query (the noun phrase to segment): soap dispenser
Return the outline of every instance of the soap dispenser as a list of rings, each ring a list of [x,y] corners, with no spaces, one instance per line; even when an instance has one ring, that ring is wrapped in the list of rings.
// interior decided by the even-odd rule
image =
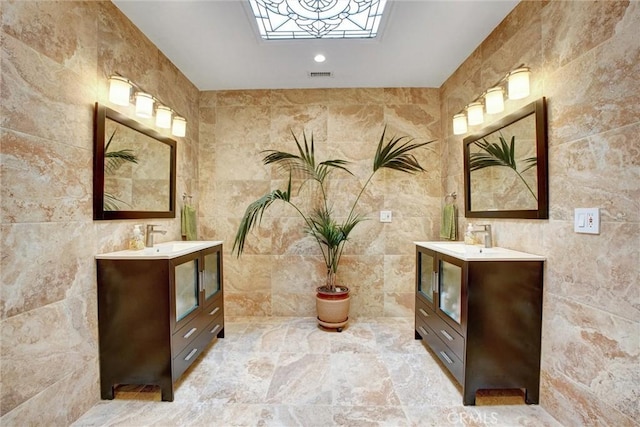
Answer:
[[[465,245],[474,245],[475,243],[475,237],[473,231],[473,224],[469,223],[467,227],[467,229],[465,233],[464,240]]]
[[[139,225],[135,225],[129,243],[129,250],[141,250],[145,248],[144,241],[144,236],[143,232],[142,225],[138,224]]]

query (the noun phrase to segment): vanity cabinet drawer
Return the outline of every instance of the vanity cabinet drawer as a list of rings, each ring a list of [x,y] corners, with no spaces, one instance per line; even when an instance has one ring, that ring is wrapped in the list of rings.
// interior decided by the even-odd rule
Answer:
[[[209,322],[216,317],[224,314],[223,304],[223,300],[222,295],[217,296],[210,304],[207,304],[202,315],[206,317],[208,322]]]
[[[416,331],[428,345],[433,353],[437,356],[458,381],[462,381],[463,369],[463,364],[460,359],[444,342],[437,333],[425,322],[419,319],[416,322]]]
[[[200,333],[205,330],[208,324],[211,320],[208,316],[201,313],[196,317],[172,335],[172,347],[174,356],[182,351],[190,343],[197,338]]]
[[[463,359],[465,341],[463,337],[454,329],[438,316],[431,316],[429,319],[428,324],[436,334],[459,359]]]
[[[198,357],[207,347],[212,339],[209,330],[205,328],[196,337],[185,349],[174,358],[172,366],[173,376],[176,378],[180,377],[184,372]]]
[[[416,317],[421,319],[426,322],[427,322],[431,319],[436,317],[436,314],[433,309],[423,302],[420,298],[416,298],[416,305],[415,309],[416,313]]]

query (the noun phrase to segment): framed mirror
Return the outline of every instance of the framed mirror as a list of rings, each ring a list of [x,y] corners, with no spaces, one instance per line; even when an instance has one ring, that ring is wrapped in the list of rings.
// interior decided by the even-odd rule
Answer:
[[[465,196],[465,216],[473,218],[523,218],[548,219],[548,176],[546,100],[541,98],[486,128],[482,132],[464,138],[464,174]]]
[[[96,103],[94,123],[94,160],[93,203],[95,220],[154,218],[175,218],[176,142],[112,109]]]

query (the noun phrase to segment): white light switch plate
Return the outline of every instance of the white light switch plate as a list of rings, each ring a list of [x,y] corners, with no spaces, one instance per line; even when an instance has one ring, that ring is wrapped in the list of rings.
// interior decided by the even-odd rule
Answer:
[[[574,232],[578,233],[595,234],[600,234],[600,221],[599,208],[575,208],[574,213]]]
[[[387,223],[393,222],[392,221],[392,211],[380,211],[380,222]]]

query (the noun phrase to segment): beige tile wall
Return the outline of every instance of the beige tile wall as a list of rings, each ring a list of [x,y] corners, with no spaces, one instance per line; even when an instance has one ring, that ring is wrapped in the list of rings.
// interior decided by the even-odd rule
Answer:
[[[565,425],[634,425],[640,417],[638,398],[640,394],[640,282],[639,278],[640,244],[640,81],[637,77],[640,73],[640,3],[618,1],[596,2],[522,2],[441,87],[445,143],[443,147],[443,186],[445,191],[462,191],[462,136],[452,136],[451,119],[453,114],[512,68],[524,63],[532,68],[532,96],[524,101],[507,101],[506,114],[541,96],[547,97],[549,112],[549,137],[550,219],[544,221],[510,220],[492,220],[496,244],[547,256],[544,305],[541,405]],[[579,207],[601,207],[601,235],[583,235],[573,233],[573,209]]]
[[[288,211],[275,209],[239,261],[228,255],[235,230],[246,203],[279,183],[260,163],[259,151],[267,146],[290,147],[288,128],[312,130],[327,149],[355,160],[360,174],[385,122],[395,131],[440,141],[422,156],[430,172],[415,179],[385,173],[372,187],[364,205],[374,218],[381,208],[394,210],[394,222],[383,226],[374,219],[362,225],[340,272],[354,288],[354,314],[362,316],[411,315],[414,239],[436,238],[443,193],[453,191],[462,194],[462,138],[451,136],[451,116],[509,69],[525,61],[533,70],[533,96],[528,100],[508,103],[507,113],[542,95],[549,99],[550,215],[549,221],[493,220],[496,244],[548,255],[544,313],[542,405],[565,425],[633,425],[638,414],[640,312],[638,269],[640,238],[639,144],[640,8],[638,2],[522,2],[440,89],[401,89],[199,92],[110,2],[0,2],[2,30],[0,117],[0,215],[1,417],[2,425],[68,425],[99,399],[94,254],[123,248],[133,221],[92,222],[92,103],[106,101],[106,76],[116,71],[128,76],[188,116],[188,136],[178,140],[178,195],[188,191],[199,205],[202,237],[226,240],[227,307],[230,314],[280,315],[314,313],[309,294],[324,272],[311,266],[313,248],[299,235],[281,238],[297,221]],[[571,227],[573,207],[601,206],[602,235],[575,235]],[[179,238],[179,222],[162,220],[170,239]]]
[[[285,185],[284,177],[262,164],[260,150],[275,149],[296,150],[291,131],[300,136],[303,131],[313,135],[318,155],[349,160],[357,180],[337,173],[329,186],[336,214],[345,216],[360,187],[369,175],[374,153],[385,124],[389,135],[410,135],[418,141],[436,140],[416,154],[428,172],[413,176],[387,171],[378,174],[359,203],[360,211],[371,219],[358,225],[346,247],[339,272],[339,280],[353,290],[351,316],[411,316],[413,308],[414,282],[414,240],[433,239],[439,228],[440,186],[440,103],[437,89],[317,89],[311,90],[272,90],[203,92],[200,106],[200,194],[202,198],[200,221],[204,237],[225,240],[225,310],[229,315],[286,316],[315,316],[314,288],[324,283],[323,262],[313,240],[301,231],[301,220],[293,209],[273,205],[265,216],[261,228],[249,237],[244,254],[238,259],[230,253],[238,225],[247,205],[278,186]],[[378,222],[378,212],[383,209],[393,210],[393,221],[389,225]]]
[[[0,130],[0,197],[0,274],[1,362],[0,425],[68,425],[99,400],[99,388],[95,265],[94,254],[125,248],[127,235],[137,221],[116,221],[94,222],[92,216],[93,107],[96,101],[109,105],[107,99],[107,77],[114,72],[127,76],[186,116],[191,123],[186,138],[178,138],[178,195],[186,191],[197,195],[198,90],[109,2],[1,1],[0,6],[2,28]],[[179,220],[158,220],[169,232],[165,238],[174,239],[180,237]],[[130,110],[120,108],[121,112],[134,116]]]

